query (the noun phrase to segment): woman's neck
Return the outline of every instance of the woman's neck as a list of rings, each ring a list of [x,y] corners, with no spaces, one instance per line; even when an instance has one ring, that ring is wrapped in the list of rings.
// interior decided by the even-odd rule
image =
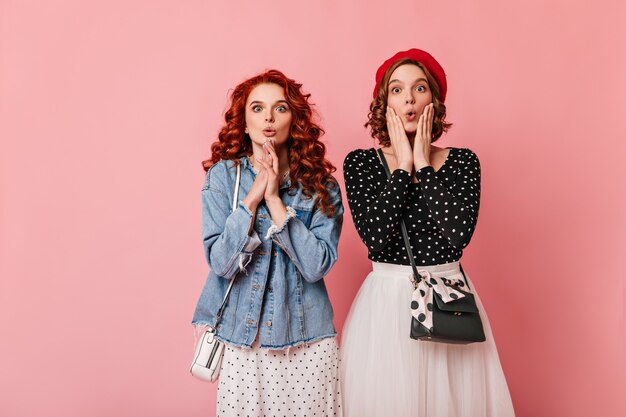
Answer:
[[[411,146],[411,148],[413,148],[415,140],[416,132],[414,133],[409,133],[408,132],[407,137]]]

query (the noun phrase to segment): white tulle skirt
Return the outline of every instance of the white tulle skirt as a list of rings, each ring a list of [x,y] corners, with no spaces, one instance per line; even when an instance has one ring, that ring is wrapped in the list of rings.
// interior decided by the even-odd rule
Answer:
[[[418,341],[409,338],[411,315],[410,305],[413,288],[410,280],[411,267],[407,266],[373,262],[373,272],[368,274],[353,304],[343,329],[341,349],[341,377],[343,381],[344,413],[349,417],[387,416],[402,417],[503,417],[515,416],[512,403],[486,313],[470,279],[466,276],[477,301],[486,336],[486,342],[460,345]],[[432,266],[419,266],[418,270],[427,270],[434,276],[447,277],[460,274],[459,262]]]

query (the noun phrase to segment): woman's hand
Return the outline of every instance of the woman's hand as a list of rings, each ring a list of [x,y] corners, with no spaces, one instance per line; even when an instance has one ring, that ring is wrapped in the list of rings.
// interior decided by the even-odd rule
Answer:
[[[412,170],[413,161],[411,145],[405,131],[404,126],[400,118],[391,107],[388,106],[386,115],[387,123],[387,127],[390,139],[392,149],[398,165],[398,167],[410,173]]]
[[[273,145],[273,142],[270,138],[263,146],[264,155],[262,160],[259,161],[267,174],[267,187],[265,188],[264,197],[266,201],[279,197],[279,161]]]
[[[424,108],[422,115],[419,117],[413,150],[413,164],[416,171],[430,165],[430,152],[432,137],[432,129],[434,114],[434,106],[432,102]]]
[[[267,186],[265,190],[264,197],[274,224],[280,225],[280,224],[284,223],[287,213],[286,208],[279,195],[280,178],[279,175],[279,160],[274,147],[274,142],[270,138],[264,145],[264,158],[259,161],[262,165],[267,174]]]
[[[261,200],[263,200],[267,188],[268,180],[268,173],[265,167],[261,164],[259,169],[255,180],[250,190],[242,202],[252,213],[256,212],[257,207]]]

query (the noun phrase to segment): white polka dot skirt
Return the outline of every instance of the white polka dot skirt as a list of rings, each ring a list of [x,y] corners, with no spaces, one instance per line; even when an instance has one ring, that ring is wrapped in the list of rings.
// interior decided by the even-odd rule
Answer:
[[[413,340],[409,337],[411,318],[411,299],[414,289],[410,280],[412,270],[410,266],[376,263],[360,289],[343,328],[341,358],[344,407],[344,415],[351,417],[514,417],[514,410],[485,310],[470,278],[466,275],[468,282],[477,302],[487,340],[482,343],[458,345]],[[459,276],[459,262],[440,265],[418,267],[437,277]]]
[[[341,391],[339,377],[339,353],[336,338],[327,338],[307,345],[301,345],[284,350],[266,350],[254,345],[252,349],[239,348],[226,345],[218,387],[217,400],[217,416],[265,416],[269,417],[314,416],[343,416]]]

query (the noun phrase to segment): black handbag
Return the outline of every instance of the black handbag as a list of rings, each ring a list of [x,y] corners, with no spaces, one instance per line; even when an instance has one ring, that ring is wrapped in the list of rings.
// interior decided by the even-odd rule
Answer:
[[[406,226],[403,219],[400,223],[406,248],[413,272],[413,284],[417,291],[423,291],[417,288],[426,289],[425,285],[441,289],[443,285],[447,286],[444,292],[449,293],[448,301],[444,301],[443,296],[432,287],[431,290],[433,302],[428,304],[428,309],[432,315],[432,327],[426,327],[422,322],[412,315],[410,334],[412,339],[453,344],[466,344],[486,341],[483,326],[474,296],[471,292],[460,289],[470,287],[462,267],[461,271],[464,281],[453,285],[451,280],[430,278],[426,276],[422,277],[418,272],[412,251]],[[382,150],[378,148],[378,155],[389,179],[391,175],[388,165]]]

